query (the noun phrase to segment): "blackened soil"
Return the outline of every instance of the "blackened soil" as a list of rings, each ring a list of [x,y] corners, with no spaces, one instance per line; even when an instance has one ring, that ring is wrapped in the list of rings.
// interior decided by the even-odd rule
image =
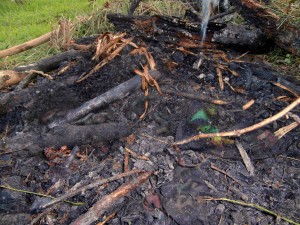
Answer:
[[[2,187],[7,185],[17,189],[47,194],[57,197],[71,191],[74,186],[82,186],[102,178],[107,178],[124,171],[124,146],[141,155],[147,155],[150,160],[146,161],[130,155],[129,169],[140,169],[155,172],[149,180],[126,196],[120,199],[107,211],[100,213],[98,221],[102,221],[109,214],[116,211],[116,216],[106,224],[179,224],[183,225],[194,224],[289,224],[281,216],[300,223],[300,155],[299,126],[280,138],[274,132],[295,121],[290,118],[284,117],[264,127],[236,138],[204,139],[173,148],[171,143],[199,133],[237,130],[257,123],[277,113],[289,104],[296,96],[274,84],[283,82],[300,95],[299,86],[286,81],[275,71],[261,63],[241,62],[232,62],[226,64],[240,75],[236,76],[227,71],[223,71],[223,79],[229,81],[221,91],[216,72],[216,59],[205,59],[199,69],[193,69],[193,64],[198,58],[194,55],[187,55],[169,45],[145,42],[147,49],[155,58],[156,68],[163,76],[158,82],[164,94],[160,97],[155,88],[151,88],[149,96],[149,108],[144,121],[138,118],[143,113],[145,98],[140,90],[125,96],[122,101],[111,103],[94,112],[98,119],[97,123],[112,122],[120,123],[126,121],[134,125],[129,138],[81,144],[79,153],[68,168],[64,167],[68,163],[69,154],[59,148],[46,150],[33,142],[27,146],[6,144],[16,136],[29,134],[44,135],[50,122],[64,116],[66,112],[103,93],[134,76],[133,68],[139,69],[148,61],[143,57],[129,54],[132,48],[128,46],[111,62],[82,82],[76,82],[79,77],[88,72],[97,64],[92,59],[94,52],[86,53],[74,60],[71,67],[58,76],[59,69],[51,74],[56,79],[52,81],[38,77],[28,88],[12,94],[9,101],[2,106],[0,122],[2,148],[0,157],[1,177],[0,202],[0,224],[30,224],[32,220],[42,212],[38,210],[40,205],[48,201],[47,198],[15,191]],[[97,187],[76,195],[69,200],[75,202],[85,202],[84,206],[77,206],[67,203],[59,203],[41,217],[36,224],[69,224],[86,211],[99,200],[131,179],[122,179],[110,183],[104,187]],[[235,143],[236,139],[240,142],[248,154],[254,166],[254,175],[250,175],[242,160]],[[177,93],[189,93],[204,99],[201,101],[174,94],[165,94],[167,90]],[[224,198],[251,203],[252,207],[218,199]],[[280,216],[275,216],[254,207],[256,205],[269,209]],[[247,110],[242,109],[243,105],[252,99],[256,102]],[[214,105],[211,100],[227,101],[226,105]],[[197,112],[207,117],[191,121]],[[299,106],[291,112],[299,116]],[[67,146],[66,150],[72,150],[73,146]],[[142,41],[136,38],[133,42],[138,43]],[[61,62],[63,67],[68,62]],[[57,145],[64,146],[64,142]]]

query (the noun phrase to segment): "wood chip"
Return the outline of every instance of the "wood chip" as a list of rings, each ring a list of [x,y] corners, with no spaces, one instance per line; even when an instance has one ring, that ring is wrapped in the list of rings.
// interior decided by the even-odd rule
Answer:
[[[255,100],[251,99],[253,100],[248,101],[245,105],[242,106],[244,107],[242,107],[244,111],[249,109],[255,102]]]
[[[235,142],[241,156],[246,167],[246,168],[252,177],[253,175],[254,177],[254,167],[252,163],[250,158],[242,145],[237,139]]]

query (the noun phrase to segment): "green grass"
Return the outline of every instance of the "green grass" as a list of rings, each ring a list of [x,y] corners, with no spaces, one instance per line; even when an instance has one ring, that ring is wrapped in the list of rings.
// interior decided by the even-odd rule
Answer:
[[[51,28],[57,25],[57,21],[62,17],[75,18],[76,15],[89,13],[93,9],[89,5],[88,0],[25,0],[23,4],[19,4],[15,3],[10,0],[0,0],[0,22],[1,26],[0,33],[0,50],[19,44],[37,37],[49,32]]]
[[[105,0],[96,0],[92,5],[90,0],[23,0],[23,4],[18,4],[10,0],[0,0],[0,50],[6,49],[13,46],[23,43],[47,33],[57,26],[58,22],[61,18],[67,18],[75,21],[77,17],[86,18],[91,14],[94,9],[101,6]],[[40,58],[53,54],[59,50],[57,49],[51,49],[47,43],[39,47],[19,54],[15,56],[11,56],[6,59],[0,59],[0,69],[6,69],[9,67],[33,62]]]

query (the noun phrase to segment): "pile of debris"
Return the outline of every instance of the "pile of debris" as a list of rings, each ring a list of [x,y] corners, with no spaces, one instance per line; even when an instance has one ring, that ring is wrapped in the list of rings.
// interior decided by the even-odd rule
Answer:
[[[201,43],[200,22],[188,22],[182,19],[163,16],[128,16],[111,14],[107,16],[113,22],[118,32],[114,34],[106,33],[95,37],[78,40],[70,45],[70,50],[31,65],[16,68],[7,72],[18,80],[12,91],[0,95],[1,112],[0,127],[2,134],[0,208],[0,224],[211,224],[299,224],[300,213],[299,115],[300,87],[280,76],[280,72],[261,62],[247,61],[247,55],[231,49],[237,46],[262,48],[272,35],[267,37],[263,29],[242,27],[239,42],[231,36],[235,29],[219,23],[210,23],[207,37],[210,41]],[[226,33],[232,43],[221,44],[216,39]],[[250,46],[247,38],[254,38]],[[6,87],[12,84],[8,82],[1,87]]]

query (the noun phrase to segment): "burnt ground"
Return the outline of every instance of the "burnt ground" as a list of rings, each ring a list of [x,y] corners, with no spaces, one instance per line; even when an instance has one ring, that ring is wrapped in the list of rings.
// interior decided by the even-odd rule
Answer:
[[[66,112],[103,93],[134,76],[133,69],[140,68],[146,61],[143,57],[130,55],[132,47],[128,46],[111,62],[80,83],[75,82],[83,73],[92,69],[96,64],[92,59],[94,52],[86,52],[71,60],[73,65],[61,74],[57,74],[68,62],[62,62],[59,69],[50,73],[56,79],[50,80],[39,77],[25,89],[12,93],[7,103],[2,105],[0,123],[2,146],[1,155],[0,224],[30,224],[38,215],[45,214],[34,224],[69,224],[87,211],[98,201],[114,191],[123,184],[130,183],[137,175],[120,179],[84,191],[68,199],[73,202],[85,202],[82,207],[62,202],[42,211],[40,206],[51,200],[33,194],[18,192],[3,187],[11,186],[16,189],[46,194],[57,197],[97,180],[110,177],[124,172],[125,147],[142,156],[147,156],[148,160],[129,154],[128,168],[154,172],[149,179],[125,196],[121,196],[106,209],[98,214],[97,221],[102,221],[114,211],[115,215],[107,224],[253,224],[289,224],[279,217],[283,216],[300,223],[300,196],[299,127],[295,128],[279,139],[273,132],[295,121],[290,118],[284,117],[252,132],[236,137],[204,139],[175,147],[171,143],[199,133],[237,130],[258,123],[280,111],[296,98],[293,94],[275,85],[274,82],[283,84],[300,94],[299,84],[287,81],[276,71],[262,62],[245,61],[227,63],[230,68],[238,72],[239,76],[223,71],[223,78],[228,80],[232,88],[225,83],[223,92],[220,88],[215,67],[216,59],[205,59],[199,69],[192,69],[197,56],[185,54],[174,46],[156,42],[143,42],[156,61],[156,68],[162,75],[158,82],[163,93],[161,97],[153,87],[150,91],[149,97],[145,98],[139,89],[114,102],[93,111],[90,117],[73,124],[71,129],[57,134],[57,139],[47,142],[42,138],[52,131],[47,125],[58,118],[63,117]],[[245,166],[236,146],[236,139],[240,142],[247,152],[254,166],[254,175],[250,175]],[[100,125],[109,123],[120,124],[115,138],[98,140],[96,134],[110,132]],[[256,208],[216,199],[225,198],[250,203],[264,207],[280,215],[276,217]],[[149,109],[144,120],[138,118],[143,112],[145,99],[149,99]],[[180,96],[179,93],[187,93],[202,97],[202,101]],[[88,135],[81,139],[75,135],[82,130],[89,130],[94,136]],[[253,98],[255,102],[248,110],[243,110],[242,106]],[[70,152],[77,145],[79,149],[74,159],[70,161]],[[210,100],[223,100],[229,104],[223,105],[213,104]],[[197,112],[206,117],[190,121]],[[291,111],[299,116],[299,106]],[[134,42],[141,45],[141,40],[135,37]],[[74,136],[69,134],[75,126]],[[234,58],[232,50],[229,57]],[[69,136],[66,140],[61,136]],[[121,126],[129,123],[128,127]],[[192,50],[195,54],[199,50]]]

